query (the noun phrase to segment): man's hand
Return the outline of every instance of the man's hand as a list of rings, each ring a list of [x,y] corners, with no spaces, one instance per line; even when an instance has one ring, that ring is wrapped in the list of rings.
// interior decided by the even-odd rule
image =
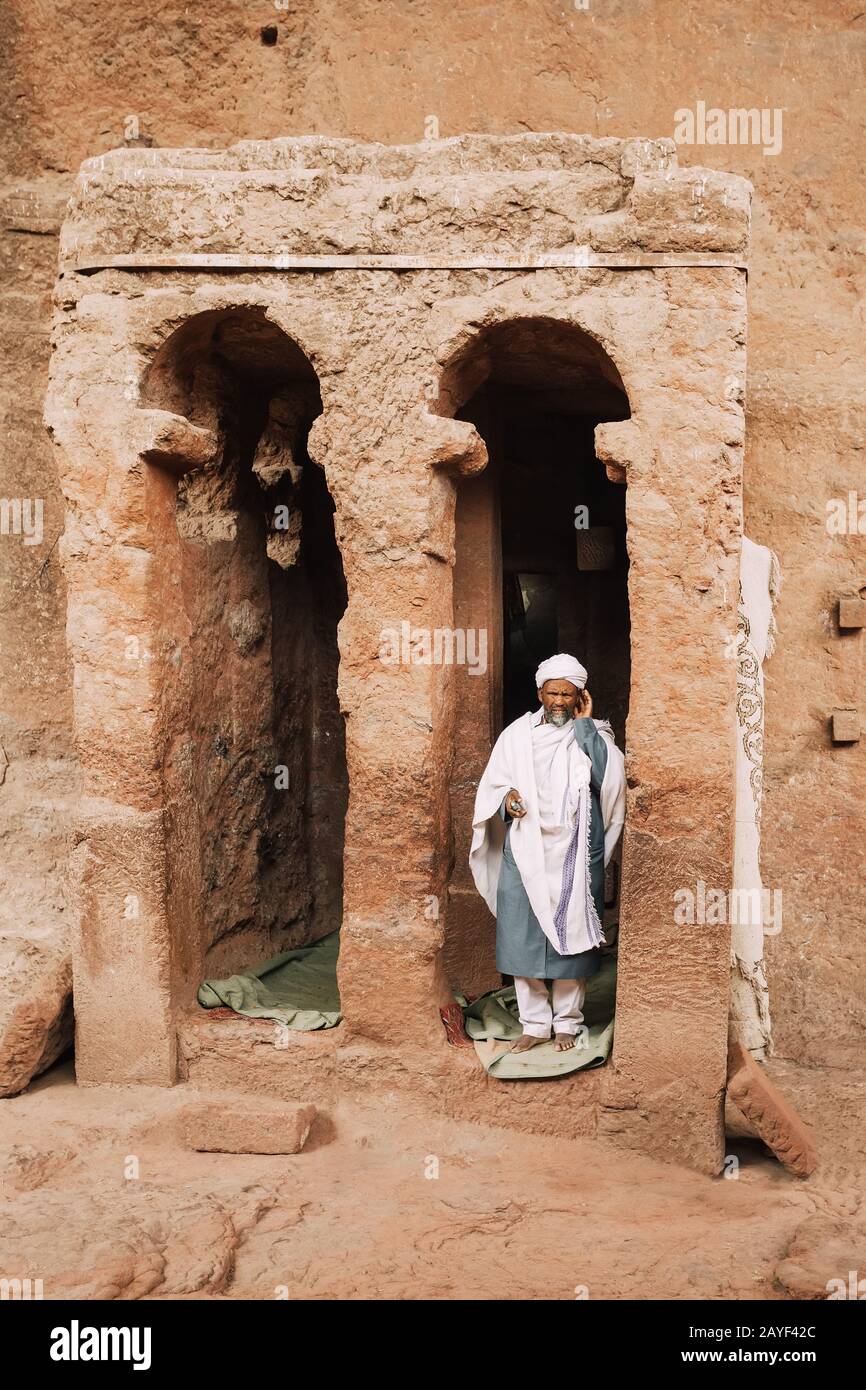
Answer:
[[[511,788],[507,794],[505,800],[505,807],[507,812],[516,819],[522,818],[526,813],[526,808],[522,798],[517,790]]]
[[[576,717],[591,717],[593,708],[592,698],[588,690],[584,688],[580,693],[582,702],[580,708],[576,713]]]

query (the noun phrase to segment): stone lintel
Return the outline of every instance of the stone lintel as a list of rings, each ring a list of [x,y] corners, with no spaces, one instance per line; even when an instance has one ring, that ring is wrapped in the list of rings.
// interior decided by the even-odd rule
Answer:
[[[645,257],[679,257],[690,266],[720,255],[741,266],[748,246],[751,185],[741,177],[707,169],[678,167],[673,140],[641,141],[553,134],[498,137],[474,135],[397,147],[316,138],[244,142],[222,151],[120,149],[88,160],[82,166],[63,231],[61,261],[66,270],[92,270],[134,256],[137,265],[191,265],[205,257],[207,268],[261,268],[302,268],[297,258],[349,258],[346,264],[362,265],[365,258],[399,258],[405,267],[518,264],[531,269],[543,264],[650,264]]]

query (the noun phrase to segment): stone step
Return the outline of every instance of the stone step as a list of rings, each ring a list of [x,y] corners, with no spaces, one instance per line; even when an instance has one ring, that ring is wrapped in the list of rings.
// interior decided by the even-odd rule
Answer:
[[[604,1068],[580,1072],[553,1080],[502,1082],[486,1074],[473,1048],[448,1045],[444,1027],[422,1048],[410,1042],[387,1044],[351,1035],[346,1026],[306,1033],[278,1028],[273,1022],[247,1019],[225,1010],[206,1010],[196,1007],[183,1014],[178,1027],[179,1079],[199,1092],[240,1092],[253,1102],[262,1098],[314,1104],[331,1112],[341,1101],[375,1096],[382,1112],[443,1114],[485,1125],[572,1138],[597,1134],[599,1101]]]
[[[341,1027],[305,1032],[285,1028],[270,1020],[249,1019],[226,1010],[204,1010],[197,1006],[182,1015],[178,1025],[179,1079],[207,1092],[238,1091],[249,1097],[267,1097],[285,1101],[304,1102],[315,1098],[316,1103],[327,1105],[334,1097],[337,1047]]]
[[[251,1097],[247,1091],[210,1091],[191,1098],[178,1113],[177,1124],[181,1143],[194,1150],[208,1152],[270,1154],[295,1154],[303,1149],[317,1112],[315,1104],[288,1103],[258,1096]]]

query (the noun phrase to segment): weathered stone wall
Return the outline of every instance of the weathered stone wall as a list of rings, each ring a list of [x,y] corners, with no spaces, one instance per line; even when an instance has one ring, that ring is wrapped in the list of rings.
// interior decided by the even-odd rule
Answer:
[[[733,824],[735,666],[726,653],[735,629],[744,430],[745,282],[750,186],[735,176],[678,170],[672,143],[525,135],[510,139],[475,137],[388,149],[322,140],[249,142],[223,152],[115,153],[84,164],[62,233],[61,275],[46,417],[56,443],[68,518],[62,543],[76,689],[76,735],[86,777],[77,899],[84,927],[75,965],[80,1077],[172,1079],[176,983],[196,968],[185,938],[196,931],[166,891],[178,853],[174,825],[207,816],[220,719],[241,725],[236,745],[251,762],[250,788],[237,790],[226,818],[243,822],[256,807],[255,780],[271,771],[250,710],[267,703],[265,666],[211,649],[203,686],[195,678],[215,615],[241,595],[212,562],[194,583],[177,557],[202,528],[256,532],[254,516],[240,507],[243,438],[259,482],[272,477],[273,442],[254,442],[287,386],[277,368],[280,341],[318,377],[322,405],[306,443],[332,494],[349,603],[339,626],[339,700],[345,719],[349,791],[340,983],[348,1040],[449,1053],[435,1011],[448,998],[441,949],[450,907],[438,919],[425,908],[444,899],[455,851],[450,796],[459,683],[448,663],[381,660],[382,636],[414,618],[427,632],[454,628],[455,476],[483,469],[488,451],[472,423],[454,418],[484,380],[572,407],[591,399],[597,456],[626,491],[633,684],[628,726],[629,775],[616,1058],[602,1080],[604,1129],[718,1172],[727,1043],[727,924],[695,925],[670,952],[673,883],[730,880]],[[294,207],[289,255],[311,248],[324,221],[335,244],[367,255],[400,247],[420,182],[434,210],[415,248],[442,268],[245,269],[244,257],[271,254],[283,203]],[[189,745],[191,731],[208,733],[196,773],[166,776],[167,751]],[[453,258],[494,238],[507,267],[460,267]],[[247,420],[225,373],[242,372],[265,393]],[[535,252],[569,257],[559,268],[519,267],[527,225]],[[205,264],[177,266],[195,250],[240,258],[231,275]],[[207,900],[217,933],[236,904],[213,884]],[[153,659],[126,664],[118,636],[131,630]],[[116,905],[131,894],[142,910],[125,943]],[[136,979],[149,1021],[117,1007]],[[247,547],[251,608],[262,576]],[[581,237],[603,264],[575,265]],[[603,263],[626,249],[638,262],[625,271]],[[105,259],[133,254],[138,266],[115,269]],[[676,715],[660,722],[656,701],[670,706],[677,691]],[[468,208],[457,230],[447,209]],[[377,209],[402,209],[380,226]]]
[[[10,762],[1,793],[5,928],[61,923],[65,830],[74,770],[70,757],[71,675],[63,638],[65,598],[54,541],[63,523],[54,461],[42,425],[57,228],[79,161],[131,139],[143,145],[221,147],[236,139],[319,132],[392,142],[419,140],[433,114],[441,134],[559,130],[654,137],[672,135],[678,107],[710,106],[785,109],[781,152],[766,156],[756,144],[682,146],[678,160],[745,174],[756,186],[751,255],[745,518],[747,533],[776,550],[784,568],[779,647],[767,669],[764,881],[784,891],[784,927],[768,950],[777,1050],[814,1063],[851,1061],[862,1042],[866,947],[862,931],[866,809],[866,742],[834,748],[826,725],[830,709],[863,700],[863,633],[839,636],[833,600],[866,579],[863,536],[828,536],[824,503],[863,485],[860,345],[863,329],[859,217],[864,27],[855,0],[736,1],[723,7],[592,0],[586,12],[540,0],[487,4],[384,5],[364,0],[348,8],[301,0],[287,13],[266,2],[127,4],[120,9],[98,0],[58,0],[49,7],[12,0],[2,13],[4,206],[2,319],[2,496],[45,498],[43,545],[25,548],[19,536],[1,539],[2,744]],[[421,225],[430,211],[423,189],[409,209]],[[276,23],[277,44],[263,44],[260,29]],[[317,251],[332,245],[327,225]]]

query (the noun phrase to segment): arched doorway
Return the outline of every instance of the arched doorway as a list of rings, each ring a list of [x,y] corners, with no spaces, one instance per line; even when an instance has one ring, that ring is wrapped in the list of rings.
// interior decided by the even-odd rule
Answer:
[[[577,326],[559,320],[535,317],[500,322],[480,332],[446,369],[442,395],[451,413],[475,426],[487,445],[488,468],[458,485],[454,582],[455,627],[486,631],[487,671],[455,668],[457,686],[454,773],[451,792],[455,861],[449,892],[444,958],[449,981],[458,990],[474,994],[498,986],[491,916],[472,883],[467,862],[474,792],[494,740],[504,726],[537,704],[534,676],[538,663],[556,651],[572,651],[587,667],[596,716],[610,719],[619,746],[624,749],[630,678],[628,575],[624,485],[611,480],[594,452],[594,429],[600,422],[629,419],[628,397],[616,367],[596,341]],[[618,912],[618,853],[608,870],[606,925],[612,929]]]
[[[322,409],[317,376],[306,354],[257,306],[203,312],[181,324],[163,343],[146,373],[141,401],[157,422],[151,433],[164,440],[179,437],[175,450],[165,443],[146,452],[145,495],[156,561],[151,586],[158,649],[149,656],[164,666],[158,681],[162,779],[166,820],[167,900],[175,1003],[190,1003],[203,976],[226,975],[277,952],[319,939],[340,927],[342,913],[343,839],[348,790],[344,726],[337,698],[337,625],[346,605],[346,586],[333,523],[334,509],[322,470],[310,461],[306,443],[310,427]]]

